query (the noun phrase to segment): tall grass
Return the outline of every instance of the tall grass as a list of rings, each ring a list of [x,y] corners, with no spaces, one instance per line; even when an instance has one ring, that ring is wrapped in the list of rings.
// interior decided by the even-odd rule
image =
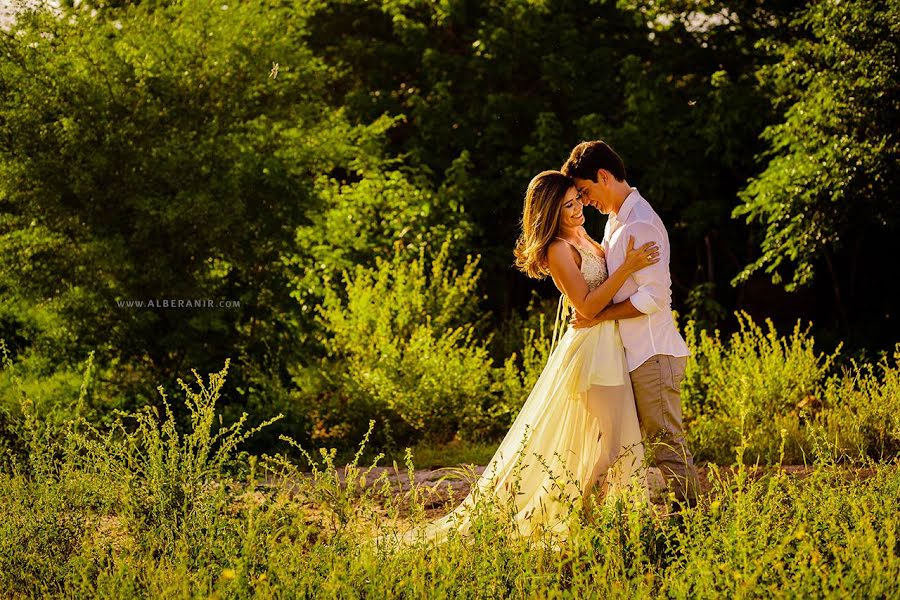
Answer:
[[[851,363],[839,369],[841,347],[829,352],[817,350],[814,338],[798,322],[788,336],[781,336],[770,321],[758,325],[745,313],[738,313],[738,329],[725,341],[717,330],[711,333],[695,328],[693,321],[687,324],[686,337],[692,352],[682,387],[684,413],[690,446],[698,459],[727,464],[733,461],[740,446],[747,460],[774,463],[783,452],[788,463],[799,464],[812,460],[816,452],[826,447],[836,458],[861,459],[865,458],[892,459],[900,448],[900,343],[891,357],[885,357],[876,365]],[[824,447],[819,440],[828,440]]]
[[[828,379],[822,392],[822,403],[820,407],[812,406],[812,410],[819,409],[816,422],[841,455],[887,459],[900,455],[900,343],[891,356],[885,356],[875,364],[859,364],[853,361],[850,365]]]
[[[801,479],[775,467],[765,470],[747,467],[743,459],[751,437],[745,432],[735,469],[711,469],[711,487],[698,506],[675,519],[614,505],[589,521],[576,521],[570,538],[558,547],[509,536],[505,524],[487,516],[468,538],[454,537],[445,545],[377,548],[367,542],[377,532],[414,526],[433,516],[425,510],[430,494],[413,480],[414,456],[374,477],[375,460],[360,466],[367,437],[348,466],[335,465],[333,450],[309,451],[287,437],[283,443],[305,457],[299,465],[283,454],[258,458],[241,453],[238,445],[260,427],[246,428],[246,416],[231,424],[220,423],[216,405],[228,368],[182,388],[188,420],[179,423],[162,390],[163,409],[119,414],[112,427],[100,429],[78,418],[59,424],[42,420],[26,393],[14,428],[21,441],[16,460],[0,470],[0,597],[274,597],[657,597],[683,598],[773,596],[820,597],[895,597],[899,592],[900,470],[896,457],[859,455],[852,469],[834,461],[836,451],[824,437],[814,470]],[[848,388],[862,394],[874,383],[861,380]],[[860,427],[875,420],[875,414],[858,416]]]

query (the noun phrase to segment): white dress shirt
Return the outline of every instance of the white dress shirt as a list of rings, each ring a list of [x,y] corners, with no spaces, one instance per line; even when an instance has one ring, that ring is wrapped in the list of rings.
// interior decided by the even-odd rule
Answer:
[[[644,268],[632,275],[614,296],[613,302],[618,303],[630,299],[635,308],[644,314],[638,317],[618,321],[620,334],[624,345],[629,371],[633,371],[654,355],[660,354],[678,357],[690,355],[689,349],[676,327],[671,309],[671,278],[669,270],[670,247],[666,228],[657,214],[635,187],[625,200],[617,213],[610,213],[604,232],[603,247],[606,252],[607,267],[610,273],[620,268],[624,261],[630,236],[634,236],[636,248],[649,241],[655,241],[659,247],[660,259],[656,264]]]

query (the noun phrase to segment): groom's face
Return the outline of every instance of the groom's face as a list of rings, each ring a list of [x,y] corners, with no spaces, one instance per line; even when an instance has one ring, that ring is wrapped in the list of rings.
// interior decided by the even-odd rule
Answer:
[[[591,206],[603,213],[608,215],[609,209],[605,200],[607,196],[605,187],[602,183],[602,179],[598,178],[597,182],[586,179],[574,178],[575,184],[583,204]]]

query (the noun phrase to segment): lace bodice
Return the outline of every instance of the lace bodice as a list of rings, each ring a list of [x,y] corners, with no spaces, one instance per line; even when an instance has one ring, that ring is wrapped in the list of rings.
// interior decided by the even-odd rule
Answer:
[[[591,251],[564,240],[578,251],[581,257],[581,272],[584,277],[589,289],[592,290],[600,286],[608,277],[607,265],[604,257],[596,254]]]
[[[590,291],[600,286],[608,277],[607,265],[604,257],[598,256],[592,252],[584,249],[578,249],[582,258],[581,271],[588,285]]]

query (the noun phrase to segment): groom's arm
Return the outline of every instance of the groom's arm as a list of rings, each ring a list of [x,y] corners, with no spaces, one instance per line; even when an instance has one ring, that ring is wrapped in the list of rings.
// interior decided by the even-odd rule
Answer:
[[[603,320],[616,320],[632,318],[652,314],[666,307],[669,303],[669,290],[671,283],[669,271],[670,250],[666,233],[649,223],[639,222],[626,225],[622,234],[634,237],[636,246],[651,241],[656,243],[660,250],[660,261],[634,273],[632,277],[638,288],[627,300],[608,307],[609,313],[604,310]]]
[[[618,303],[611,305],[604,309],[592,319],[579,314],[572,318],[570,322],[577,329],[587,327],[591,327],[603,321],[610,320],[618,320],[634,318],[646,314],[634,307],[630,298]]]
[[[614,304],[601,311],[595,318],[598,322],[606,320],[617,320],[628,319],[643,316],[646,314],[635,307],[630,298],[618,303]]]

